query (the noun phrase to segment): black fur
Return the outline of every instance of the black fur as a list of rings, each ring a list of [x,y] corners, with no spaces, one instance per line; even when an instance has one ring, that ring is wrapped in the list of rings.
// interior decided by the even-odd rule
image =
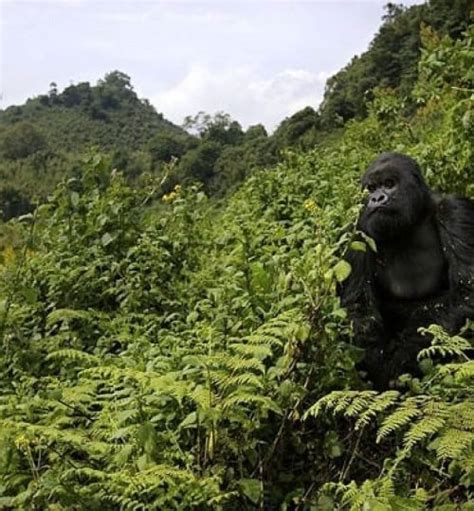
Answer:
[[[439,324],[452,334],[458,332],[468,318],[474,318],[474,203],[464,198],[436,196],[427,186],[416,162],[408,156],[395,153],[383,153],[368,169],[362,179],[363,187],[369,189],[369,195],[360,216],[358,227],[376,240],[377,252],[352,251],[347,255],[353,271],[340,289],[342,304],[347,308],[353,321],[356,343],[365,349],[365,358],[361,365],[376,388],[384,389],[403,372],[417,373],[418,368],[416,358],[418,351],[430,345],[430,339],[418,333],[417,328],[435,323]]]

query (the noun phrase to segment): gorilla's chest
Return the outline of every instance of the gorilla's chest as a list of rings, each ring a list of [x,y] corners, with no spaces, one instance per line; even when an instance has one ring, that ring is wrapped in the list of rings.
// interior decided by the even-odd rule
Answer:
[[[437,233],[428,226],[417,230],[416,236],[387,248],[382,248],[376,262],[376,285],[384,294],[396,299],[409,300],[431,298],[437,295],[445,286],[447,278],[447,268]]]

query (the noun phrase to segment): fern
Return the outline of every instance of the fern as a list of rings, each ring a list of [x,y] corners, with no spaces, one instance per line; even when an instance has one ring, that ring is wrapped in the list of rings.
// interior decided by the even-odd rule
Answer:
[[[413,422],[414,420],[422,415],[421,405],[425,400],[425,398],[416,397],[414,398],[409,398],[403,401],[397,409],[385,418],[382,423],[382,426],[379,428],[376,441],[380,442],[385,439],[389,435],[395,433]]]
[[[471,431],[464,431],[454,428],[448,428],[440,435],[435,444],[436,451],[438,456],[443,459],[458,459],[469,450],[473,448],[474,442],[474,433]]]
[[[420,351],[418,355],[418,359],[421,360],[425,358],[435,358],[438,354],[442,357],[458,357],[467,360],[469,359],[467,352],[469,352],[472,348],[471,343],[467,340],[459,336],[450,336],[438,325],[432,325],[428,328],[421,328],[420,332],[425,335],[433,335],[432,345],[431,346]]]
[[[233,406],[240,405],[246,406],[247,405],[259,404],[263,410],[271,410],[277,414],[281,415],[283,412],[279,406],[271,398],[264,396],[252,394],[241,390],[231,394],[223,401],[223,409],[232,409]]]
[[[358,419],[356,422],[356,429],[360,429],[366,426],[377,416],[382,413],[386,411],[386,409],[394,405],[395,402],[397,402],[399,396],[399,392],[395,391],[387,391],[376,396],[372,403],[368,405],[367,409],[360,414],[359,413]]]
[[[99,358],[89,354],[83,351],[72,349],[63,349],[61,350],[57,350],[51,353],[47,356],[47,360],[65,361],[69,361],[77,363],[84,366],[97,366],[99,363]]]
[[[446,423],[446,418],[438,415],[431,415],[421,419],[420,421],[414,424],[404,436],[404,445],[406,452],[410,452],[414,446],[427,438],[440,431]]]
[[[462,385],[463,384],[470,386],[474,379],[474,361],[469,361],[462,363],[453,363],[444,365],[439,368],[439,372],[441,376],[452,375],[457,383]]]
[[[350,418],[357,417],[356,426],[356,430],[366,426],[378,414],[383,412],[397,401],[400,392],[394,391],[388,391],[380,394],[375,391],[335,391],[322,398],[305,412],[303,419],[311,415],[315,417],[319,415],[325,410],[332,410],[334,414],[342,414]]]

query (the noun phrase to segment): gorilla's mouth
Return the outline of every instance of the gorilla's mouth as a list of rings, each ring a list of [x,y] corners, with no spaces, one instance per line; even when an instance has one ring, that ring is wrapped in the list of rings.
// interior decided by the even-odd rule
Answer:
[[[393,213],[393,208],[389,205],[381,205],[371,210],[369,210],[369,216],[371,216],[375,214],[389,214]]]

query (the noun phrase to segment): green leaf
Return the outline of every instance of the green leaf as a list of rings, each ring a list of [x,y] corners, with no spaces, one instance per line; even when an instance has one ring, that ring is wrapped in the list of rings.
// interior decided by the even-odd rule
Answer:
[[[351,272],[351,268],[350,264],[346,261],[345,260],[341,260],[335,265],[334,270],[335,275],[338,282],[342,282],[347,279]]]
[[[363,232],[359,233],[361,234],[365,241],[372,251],[376,253],[377,252],[377,248],[375,240]]]
[[[388,504],[385,504],[375,499],[371,499],[365,503],[363,509],[367,511],[392,511],[392,507]]]
[[[367,248],[365,243],[360,241],[353,241],[350,246],[351,249],[357,251],[366,252],[366,250]]]
[[[193,428],[197,426],[197,414],[194,410],[186,416],[184,420],[180,423],[179,428],[184,429],[189,428]]]
[[[313,508],[318,510],[319,511],[334,511],[335,507],[335,505],[334,501],[330,496],[326,495],[321,495],[323,496],[320,496],[317,502],[317,507]]]
[[[241,479],[238,483],[240,487],[243,494],[248,498],[255,504],[257,504],[261,498],[261,482],[257,479]]]
[[[467,111],[466,111],[462,118],[462,124],[465,130],[469,130],[472,123],[472,114],[470,110],[469,110]]]
[[[134,446],[131,444],[126,444],[124,447],[117,451],[117,452],[114,457],[114,461],[119,465],[124,465],[129,459],[133,453],[134,451]]]
[[[271,276],[266,272],[264,267],[261,262],[255,262],[250,264],[250,268],[252,279],[252,286],[253,288],[262,292],[268,292],[271,290],[272,280]]]
[[[112,237],[110,234],[111,233],[106,233],[102,236],[101,241],[102,245],[105,247],[107,246],[114,241],[113,235]]]
[[[71,203],[73,207],[77,207],[79,203],[79,195],[77,192],[73,191],[70,195]]]
[[[27,214],[25,214],[18,217],[18,221],[28,223],[26,222],[30,222],[34,218],[33,214],[29,213]]]

